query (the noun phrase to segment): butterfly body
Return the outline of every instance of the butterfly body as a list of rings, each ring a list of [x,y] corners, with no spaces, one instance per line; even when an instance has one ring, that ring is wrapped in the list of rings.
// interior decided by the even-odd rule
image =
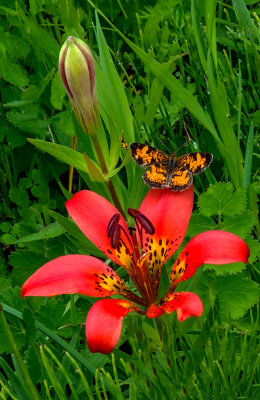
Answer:
[[[151,146],[137,143],[131,143],[129,146],[132,152],[132,157],[137,164],[143,167],[150,167],[143,176],[144,182],[149,186],[153,188],[170,188],[174,191],[181,191],[186,189],[193,183],[193,175],[197,175],[208,167],[212,161],[213,157],[212,153],[201,152],[185,154],[177,158],[174,153],[170,156]]]

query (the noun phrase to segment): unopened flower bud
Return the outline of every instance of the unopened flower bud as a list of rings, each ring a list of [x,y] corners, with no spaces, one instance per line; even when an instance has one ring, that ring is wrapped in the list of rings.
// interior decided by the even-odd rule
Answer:
[[[97,99],[94,60],[89,47],[80,39],[69,36],[61,49],[59,59],[59,71],[64,86],[68,94],[75,114],[83,130],[92,135],[97,132],[99,117],[99,113]]]

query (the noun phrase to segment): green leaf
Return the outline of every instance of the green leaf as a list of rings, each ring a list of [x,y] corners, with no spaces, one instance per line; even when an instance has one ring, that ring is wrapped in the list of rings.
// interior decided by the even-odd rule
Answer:
[[[244,277],[238,276],[228,277],[218,278],[215,284],[215,288],[220,309],[219,311],[224,319],[228,319],[230,313],[231,318],[236,319],[241,318],[246,313],[248,309],[252,307],[257,303],[260,292],[259,287],[256,283]]]
[[[8,221],[4,221],[6,222],[1,222],[0,225],[0,230],[5,233],[8,233],[10,231],[11,227],[11,223]]]
[[[59,72],[57,72],[54,77],[52,81],[51,90],[51,102],[54,108],[59,109],[57,110],[62,110],[62,108],[63,100],[66,94],[66,92],[62,84]]]
[[[27,33],[29,37],[30,34],[35,41],[35,43],[49,54],[51,54],[54,58],[56,61],[58,58],[59,50],[60,50],[59,46],[56,40],[47,30],[47,29],[42,28],[38,23],[36,24],[32,19],[28,17],[22,12],[21,8],[19,8],[20,13],[22,17],[27,28]]]
[[[37,321],[42,323],[47,326],[50,330],[56,331],[67,322],[67,317],[68,316],[64,317],[65,306],[66,307],[63,303],[60,297],[55,297],[57,298],[47,298],[45,303],[41,305],[41,307],[39,310],[36,315]]]
[[[67,111],[59,113],[56,117],[56,114],[54,118],[59,118],[60,120],[60,125],[61,129],[67,136],[71,138],[76,135],[76,132],[73,120],[73,115],[71,112]]]
[[[244,168],[243,185],[244,188],[249,188],[251,179],[252,160],[253,158],[253,151],[254,135],[253,124],[251,124],[248,136],[246,149],[245,162]]]
[[[252,229],[255,224],[255,220],[254,215],[252,212],[248,211],[244,211],[239,215],[226,217],[223,222],[222,222],[218,225],[218,229],[224,230],[235,234],[241,237],[242,238],[246,238],[250,233]]]
[[[88,156],[86,153],[83,153],[83,155],[85,159],[88,170],[89,175],[91,180],[95,182],[104,182],[105,179],[100,171],[100,170],[96,165]]]
[[[252,39],[252,33],[253,31],[256,35],[259,41],[260,41],[260,34],[258,29],[253,22],[250,13],[245,4],[243,0],[232,0],[233,7],[238,21],[242,28],[245,29],[248,35],[249,39]]]
[[[74,221],[59,214],[53,211],[49,211],[49,214],[74,238],[75,238],[77,242],[76,243],[78,248],[79,248],[87,254],[91,254],[91,255],[103,258],[105,257],[101,251],[87,238],[77,226],[74,222]],[[70,236],[69,239],[71,240]]]
[[[9,257],[9,264],[14,267],[14,271],[17,273],[17,277],[13,277],[22,284],[27,278],[46,262],[46,258],[43,254],[41,255],[31,251],[25,250],[19,250],[12,253]]]
[[[233,185],[230,183],[217,183],[210,186],[207,192],[203,194],[199,197],[198,204],[200,208],[200,214],[207,216],[224,215],[231,216],[241,213],[245,209],[246,203],[246,193],[245,189],[239,189],[234,192]]]
[[[202,232],[214,229],[216,229],[216,225],[212,218],[201,215],[195,214],[194,213],[191,217],[188,227],[187,234],[190,238]]]
[[[170,90],[177,99],[181,101],[186,108],[209,130],[215,139],[218,145],[221,147],[221,142],[219,138],[218,134],[208,114],[206,114],[202,107],[198,102],[195,96],[194,96],[186,89],[182,86],[179,82],[168,70],[167,66],[160,64],[149,55],[131,41],[116,28],[103,13],[99,11],[102,16],[125,41],[129,46],[137,55],[144,63],[147,68],[160,80],[162,84]],[[95,8],[96,8],[92,2],[88,0],[89,3]],[[128,140],[127,135],[126,138]]]
[[[41,150],[46,152],[50,154],[59,160],[73,166],[79,170],[84,172],[88,172],[87,169],[85,160],[83,155],[80,153],[76,151],[61,145],[50,142],[48,142],[38,139],[29,139],[27,140]]]
[[[19,206],[24,208],[28,208],[29,204],[29,198],[28,194],[26,190],[22,188],[11,188],[9,192],[9,196],[12,202]]]
[[[117,128],[119,140],[123,129],[125,137],[128,142],[134,141],[133,118],[128,103],[123,84],[117,72],[112,59],[101,28],[97,14],[96,15],[96,33],[100,56],[100,68],[96,68],[97,78],[97,89],[99,100],[100,102],[109,114]]]
[[[26,70],[19,64],[12,62],[14,61],[7,60],[4,56],[1,60],[1,69],[3,77],[5,80],[18,87],[25,88],[29,83],[28,75]]]
[[[245,263],[241,262],[237,262],[237,263],[226,264],[218,265],[213,265],[205,264],[203,268],[203,270],[207,271],[208,270],[214,270],[217,276],[235,275],[242,272],[243,271],[247,268],[247,265]]]
[[[24,243],[29,242],[35,241],[52,238],[62,235],[65,231],[65,229],[60,226],[57,222],[53,222],[55,223],[50,224],[45,227],[42,228],[39,232],[28,235],[13,242],[12,244]]]
[[[159,106],[163,92],[164,85],[161,82],[161,81],[156,78],[155,78],[152,83],[150,94],[150,100],[147,106],[145,120],[148,125],[152,124],[154,118]]]

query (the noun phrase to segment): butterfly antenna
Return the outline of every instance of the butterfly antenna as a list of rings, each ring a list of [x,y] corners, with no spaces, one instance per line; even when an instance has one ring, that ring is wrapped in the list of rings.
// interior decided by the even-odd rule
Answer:
[[[190,134],[186,124],[184,120],[183,121],[184,130],[187,136],[187,140],[174,152],[177,153],[182,147],[186,147],[187,146],[189,142],[193,140]]]

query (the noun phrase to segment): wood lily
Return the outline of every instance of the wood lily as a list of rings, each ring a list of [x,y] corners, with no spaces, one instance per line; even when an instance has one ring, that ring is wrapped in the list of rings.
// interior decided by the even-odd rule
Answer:
[[[157,190],[152,188],[147,194],[138,210],[129,209],[128,213],[134,219],[135,227],[130,229],[125,220],[113,205],[96,193],[86,190],[76,193],[66,204],[68,212],[83,233],[111,260],[125,268],[137,290],[131,291],[128,286],[110,266],[95,257],[83,255],[66,255],[50,261],[33,274],[24,284],[21,292],[21,296],[50,296],[67,293],[71,294],[75,293],[102,298],[119,294],[122,298],[107,298],[99,300],[91,308],[86,319],[86,337],[90,351],[107,354],[113,350],[121,334],[123,318],[130,312],[145,314],[151,318],[176,311],[178,319],[182,321],[191,316],[201,316],[203,309],[202,301],[194,292],[175,292],[178,283],[191,277],[199,267],[206,263],[213,264],[224,264],[236,262],[248,262],[249,248],[243,240],[234,234],[223,231],[209,231],[198,234],[187,244],[173,265],[170,276],[170,286],[166,294],[159,300],[158,295],[162,266],[174,253],[183,241],[192,211],[193,203],[193,186],[182,192],[173,192],[168,189]]]

